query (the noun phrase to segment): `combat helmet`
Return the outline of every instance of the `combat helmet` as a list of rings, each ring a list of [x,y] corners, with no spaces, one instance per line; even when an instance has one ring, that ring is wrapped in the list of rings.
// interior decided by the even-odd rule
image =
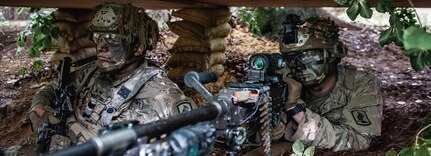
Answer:
[[[345,55],[345,49],[342,42],[339,39],[339,29],[331,19],[317,18],[310,18],[304,21],[300,20],[299,16],[295,15],[288,15],[283,23],[284,28],[279,39],[280,52],[284,55],[287,60],[289,67],[291,67],[294,75],[294,78],[306,85],[314,85],[322,82],[330,69],[335,65],[339,63],[340,59]],[[307,70],[308,74],[302,74]]]
[[[117,69],[127,64],[140,60],[144,58],[145,51],[155,49],[159,38],[159,31],[156,22],[149,17],[143,8],[135,7],[129,4],[106,3],[96,7],[90,22],[90,31],[93,33],[92,38],[93,42],[98,39],[116,39],[121,40],[122,46],[124,50],[122,50],[122,60],[111,69],[106,69],[109,70]]]

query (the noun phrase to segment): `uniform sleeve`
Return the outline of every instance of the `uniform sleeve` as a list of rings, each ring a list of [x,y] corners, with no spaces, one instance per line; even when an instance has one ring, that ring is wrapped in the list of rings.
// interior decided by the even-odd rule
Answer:
[[[313,145],[319,148],[332,149],[333,151],[350,150],[350,149],[358,151],[368,148],[372,137],[379,136],[381,131],[382,111],[383,100],[380,93],[378,80],[372,75],[365,73],[356,74],[354,88],[349,95],[350,95],[347,105],[341,108],[333,110],[341,114],[340,121],[331,123],[328,119],[308,109],[306,110],[305,115],[299,124],[290,122],[284,138],[293,141],[299,139],[304,143]]]
[[[38,104],[46,105],[50,105],[53,100],[55,95],[54,91],[56,86],[54,84],[50,84],[43,87],[33,96],[32,103],[32,107],[33,107]]]
[[[55,93],[55,89],[58,87],[56,83],[52,83],[43,87],[33,96],[32,103],[32,107],[38,104],[48,105],[49,106],[54,99]],[[71,73],[70,77],[71,83],[75,88],[77,88],[79,84],[86,74],[87,73],[90,71],[92,66],[96,64],[87,64],[87,65]]]
[[[134,114],[129,114],[129,116],[134,116],[133,118],[140,121],[142,123],[146,123],[169,117],[184,112],[186,112],[197,107],[195,103],[189,97],[185,96],[176,84],[162,74],[158,74],[153,78],[143,87],[139,93],[132,102],[131,110],[133,109]]]

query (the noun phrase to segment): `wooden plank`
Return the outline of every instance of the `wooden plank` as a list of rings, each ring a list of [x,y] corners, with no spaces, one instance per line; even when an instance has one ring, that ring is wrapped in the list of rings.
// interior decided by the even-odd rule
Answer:
[[[173,9],[177,8],[198,7],[210,7],[226,6],[230,6],[263,7],[274,7],[278,6],[291,7],[341,7],[335,3],[334,0],[109,0],[110,2],[125,3],[131,3],[136,6],[140,6],[149,9]],[[66,8],[91,8],[99,4],[101,4],[108,0],[0,0],[0,6],[28,7],[43,7]],[[413,4],[417,7],[431,7],[431,0],[412,0]],[[408,0],[393,0],[393,5],[400,7],[410,7]],[[372,0],[372,5],[375,6],[377,0]]]

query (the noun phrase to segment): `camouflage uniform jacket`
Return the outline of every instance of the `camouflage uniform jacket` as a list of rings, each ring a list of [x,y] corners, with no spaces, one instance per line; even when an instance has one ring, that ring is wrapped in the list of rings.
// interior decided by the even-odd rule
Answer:
[[[304,117],[298,125],[296,122],[289,122],[286,129],[285,139],[292,141],[299,140],[306,144],[312,145],[321,148],[331,149],[334,151],[349,150],[351,149],[357,151],[368,148],[372,137],[380,135],[381,131],[382,111],[383,101],[379,87],[380,83],[378,79],[373,75],[363,71],[357,71],[354,67],[346,66],[339,66],[336,85],[330,93],[322,97],[318,97],[314,96],[309,93],[305,93],[305,98],[303,98],[306,102],[307,108]]]
[[[129,120],[137,120],[141,123],[146,123],[171,116],[196,107],[192,100],[185,96],[175,83],[171,81],[161,69],[149,66],[146,62],[128,76],[119,80],[112,81],[109,77],[99,72],[95,63],[91,63],[72,73],[72,83],[77,90],[77,96],[75,97],[73,106],[75,114],[67,119],[68,134],[73,144],[78,144],[86,141],[91,138],[96,136],[100,127],[106,124]],[[53,99],[55,85],[50,85],[41,89],[34,97],[32,101],[33,105],[38,104],[50,104]],[[114,108],[111,116],[107,118],[105,116],[110,108]],[[134,89],[141,81],[144,81],[140,88],[137,89],[133,95]],[[83,115],[86,109],[91,110],[91,115]]]

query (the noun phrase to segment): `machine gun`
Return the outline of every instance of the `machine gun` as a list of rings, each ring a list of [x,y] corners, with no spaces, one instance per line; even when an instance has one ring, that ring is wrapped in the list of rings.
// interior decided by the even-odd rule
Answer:
[[[216,81],[217,77],[215,73],[206,73],[188,72],[185,76],[185,84],[196,89],[208,102],[205,106],[165,119],[142,125],[137,125],[136,122],[119,123],[103,128],[100,136],[92,139],[87,142],[53,154],[58,156],[71,155],[160,155],[164,156],[171,155],[187,156],[192,155],[209,155],[213,149],[215,143],[221,144],[227,151],[229,155],[235,155],[239,153],[242,145],[246,142],[248,136],[258,132],[249,131],[245,125],[254,125],[261,128],[262,140],[266,155],[271,155],[271,127],[280,124],[280,115],[288,96],[287,84],[282,81],[282,74],[281,70],[287,66],[282,55],[277,53],[270,54],[266,53],[259,53],[250,57],[250,70],[248,74],[248,80],[242,83],[233,83],[229,85],[229,88],[220,90],[217,97],[213,96],[209,91],[205,89],[202,83]]]
[[[38,134],[37,141],[37,148],[36,146],[37,153],[44,153],[48,152],[50,144],[52,139],[55,135],[59,135],[66,136],[66,131],[65,133],[66,127],[66,118],[70,116],[73,112],[71,104],[73,95],[74,97],[74,91],[73,87],[69,85],[70,83],[70,74],[71,58],[65,57],[61,62],[59,69],[59,75],[58,88],[55,89],[55,96],[51,106],[54,110],[54,117],[58,118],[60,121],[58,124],[44,123],[37,129]]]

